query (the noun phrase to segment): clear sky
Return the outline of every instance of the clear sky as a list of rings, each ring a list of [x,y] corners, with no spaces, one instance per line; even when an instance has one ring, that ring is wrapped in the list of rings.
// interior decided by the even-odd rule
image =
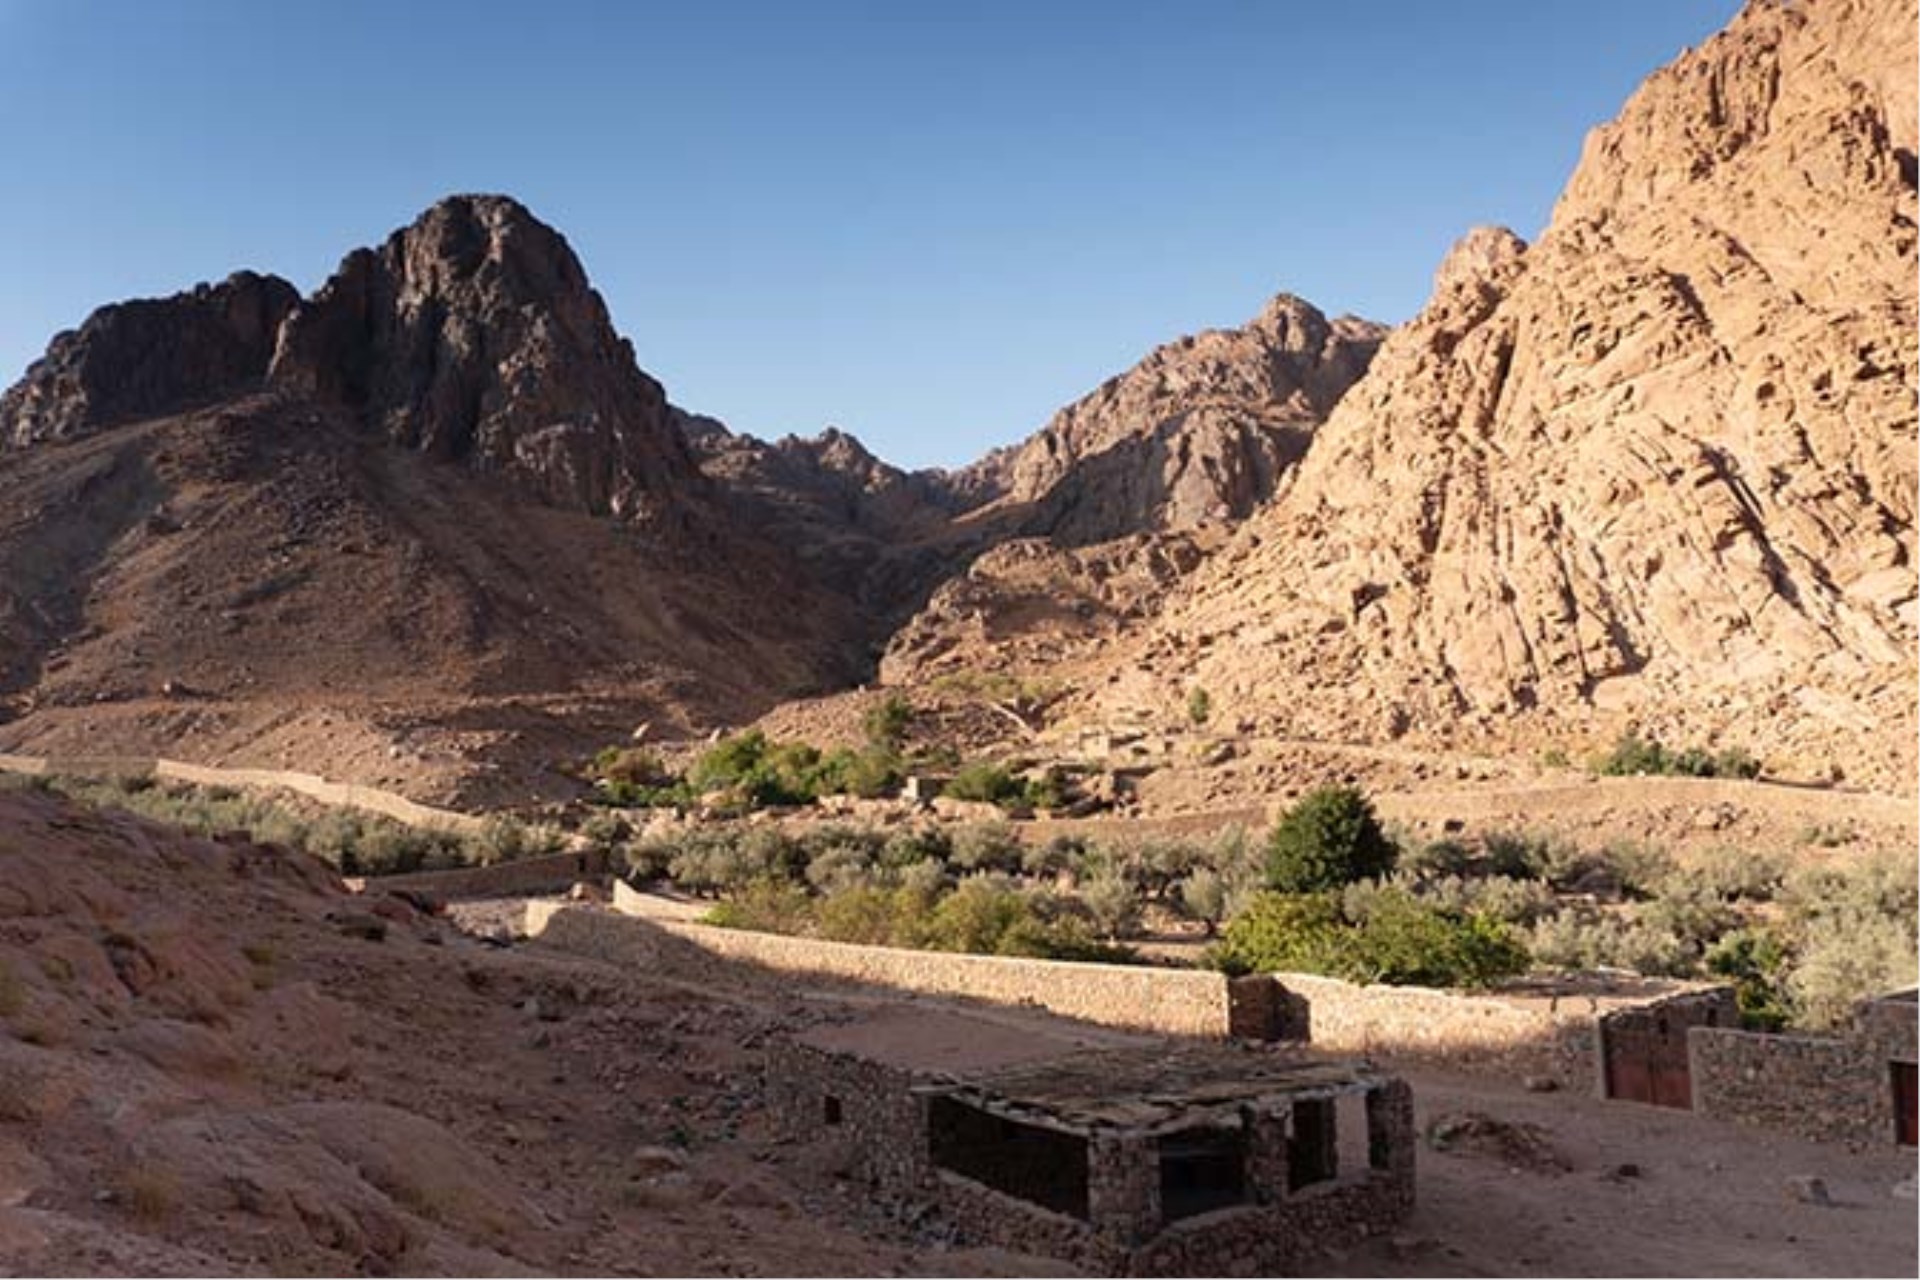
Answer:
[[[167,293],[247,265],[313,289],[352,246],[374,243],[443,194],[510,192],[567,235],[647,368],[679,403],[765,437],[840,425],[902,465],[958,464],[1035,429],[1057,408],[1179,333],[1242,322],[1282,289],[1339,312],[1398,322],[1418,310],[1444,250],[1472,224],[1500,222],[1531,238],[1544,224],[1590,127],[1611,117],[1642,77],[1727,22],[1736,0],[1379,0],[1368,4],[1274,0],[939,0],[653,3],[412,0],[271,4],[248,0],[0,0],[0,384],[102,301]]]

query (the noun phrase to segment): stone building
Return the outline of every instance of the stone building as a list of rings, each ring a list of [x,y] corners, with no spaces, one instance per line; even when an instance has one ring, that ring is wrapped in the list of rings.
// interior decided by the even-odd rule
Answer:
[[[908,1010],[812,1030],[773,1046],[768,1058],[768,1100],[785,1133],[799,1140],[842,1143],[846,1165],[883,1197],[934,1208],[968,1238],[1063,1259],[1110,1274],[1267,1274],[1297,1266],[1322,1248],[1346,1245],[1400,1222],[1412,1209],[1415,1140],[1411,1092],[1405,1083],[1360,1063],[1323,1059],[1294,1050],[1100,1035],[934,1010]]]

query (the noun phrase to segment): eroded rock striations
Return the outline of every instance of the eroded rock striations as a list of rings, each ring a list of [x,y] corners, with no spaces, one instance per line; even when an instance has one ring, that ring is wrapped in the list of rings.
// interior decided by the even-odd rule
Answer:
[[[241,391],[265,376],[282,320],[299,301],[295,288],[283,279],[242,271],[219,284],[205,284],[167,298],[133,300],[97,308],[78,329],[58,334],[21,380],[0,396],[0,448],[73,438],[119,423],[179,410]]]
[[[1250,522],[1125,662],[1153,672],[1158,694],[1129,679],[1115,697],[1173,699],[1179,687],[1204,684],[1221,704],[1295,731],[1343,738],[1421,733],[1511,742],[1630,719],[1677,736],[1727,738],[1809,772],[1912,781],[1915,630],[1915,8],[1911,0],[1840,0],[1815,5],[1751,4],[1727,29],[1650,78],[1614,122],[1595,131],[1546,232],[1530,248],[1506,231],[1477,230],[1445,262],[1426,310],[1387,341],[1364,380],[1340,403],[1272,507]]]
[[[1066,408],[1021,446],[992,455],[963,475],[960,485],[999,494],[1001,505],[1017,513],[1022,531],[1074,545],[1243,518],[1269,497],[1343,393],[1363,374],[1386,328],[1348,315],[1330,320],[1305,300],[1282,293],[1245,327],[1192,334],[1158,348],[1133,367]]]

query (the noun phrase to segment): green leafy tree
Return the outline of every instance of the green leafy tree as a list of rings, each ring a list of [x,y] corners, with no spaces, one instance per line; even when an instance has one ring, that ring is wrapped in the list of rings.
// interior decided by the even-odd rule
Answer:
[[[1281,818],[1268,839],[1267,886],[1282,893],[1312,893],[1335,889],[1363,879],[1383,877],[1392,871],[1399,851],[1385,833],[1368,798],[1355,787],[1322,787],[1307,794]]]

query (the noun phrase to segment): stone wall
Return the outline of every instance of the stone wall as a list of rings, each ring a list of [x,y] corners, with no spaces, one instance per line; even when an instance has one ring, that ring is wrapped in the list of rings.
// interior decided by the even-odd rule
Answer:
[[[1423,988],[1357,984],[1315,975],[1278,973],[1273,980],[1306,1005],[1309,1041],[1319,1050],[1411,1060],[1432,1060],[1460,1070],[1549,1078],[1563,1088],[1594,1089],[1597,1078],[1597,1006],[1587,999],[1505,999],[1498,995],[1473,995]]]
[[[473,898],[506,897],[564,890],[583,880],[597,880],[606,874],[609,859],[603,849],[584,849],[481,866],[370,877],[346,878],[346,886],[356,893],[371,890],[402,891],[419,894],[441,902]]]
[[[1786,1130],[1817,1140],[1841,1141],[1857,1147],[1881,1147],[1894,1144],[1895,1132],[1891,1063],[1920,1061],[1920,1028],[1913,1003],[1877,1001],[1863,1005],[1852,1025],[1833,1036],[1778,1035],[1694,1026],[1687,1035],[1695,1111],[1714,1117]]]
[[[903,990],[1043,1008],[1058,1015],[1118,1027],[1178,1035],[1306,1040],[1329,1052],[1436,1061],[1464,1071],[1553,1079],[1561,1088],[1596,1089],[1599,1003],[1586,997],[1518,999],[1408,987],[1366,986],[1313,975],[1287,974],[1229,980],[1210,971],[1091,964],[925,952],[834,943],[707,926],[657,917],[634,892],[616,881],[614,907],[642,919],[531,903],[528,931],[560,946],[685,977],[715,979],[747,967],[773,972],[798,972]]]
[[[785,973],[800,973],[893,989],[1044,1009],[1052,1014],[1110,1026],[1184,1036],[1225,1038],[1229,1025],[1228,987],[1224,975],[1209,971],[1038,960],[851,945],[672,921],[577,911],[556,931],[564,913],[540,911],[532,904],[527,931],[560,945],[688,976],[708,977],[729,965]],[[624,886],[616,885],[615,908],[625,901]]]
[[[280,770],[210,767],[161,758],[79,757],[42,757],[0,754],[0,771],[37,776],[67,776],[97,778],[149,777],[207,786],[283,789],[327,805],[357,809],[379,814],[413,826],[432,827],[463,833],[480,830],[484,820],[469,815],[419,804],[395,793],[352,784],[334,783],[316,775]]]

